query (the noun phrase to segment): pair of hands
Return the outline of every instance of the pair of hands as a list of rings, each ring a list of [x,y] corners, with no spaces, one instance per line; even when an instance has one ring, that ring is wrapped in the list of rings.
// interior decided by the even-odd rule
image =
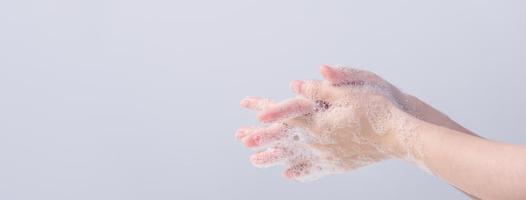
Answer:
[[[414,133],[418,123],[427,118],[431,121],[439,119],[439,123],[452,124],[438,112],[432,113],[433,109],[417,101],[412,97],[403,93],[394,86],[375,74],[367,71],[347,68],[334,68],[324,64],[320,69],[323,80],[315,80],[291,81],[290,88],[297,96],[281,102],[275,102],[266,98],[252,97],[244,98],[240,103],[242,107],[257,111],[257,117],[265,126],[240,128],[236,133],[236,137],[246,146],[257,151],[250,158],[253,165],[260,167],[266,167],[281,164],[286,165],[285,177],[297,180],[312,180],[328,174],[345,172],[350,170],[386,159],[397,158],[415,161],[420,157],[418,149],[418,137]]]

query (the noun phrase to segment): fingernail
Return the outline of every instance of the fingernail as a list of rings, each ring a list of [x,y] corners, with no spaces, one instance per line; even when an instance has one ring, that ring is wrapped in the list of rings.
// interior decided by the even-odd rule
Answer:
[[[257,135],[252,135],[254,136],[249,137],[244,140],[244,143],[246,147],[253,147],[258,146],[261,141],[261,137]]]
[[[240,102],[240,106],[244,107],[248,106],[249,102],[250,101],[246,98],[242,99]]]
[[[236,139],[242,139],[246,134],[245,135],[245,130],[241,128],[242,129],[238,129],[235,134]]]

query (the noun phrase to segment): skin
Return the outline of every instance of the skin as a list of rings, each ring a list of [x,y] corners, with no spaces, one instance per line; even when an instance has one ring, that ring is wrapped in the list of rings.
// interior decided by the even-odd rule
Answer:
[[[247,147],[255,149],[268,149],[251,155],[251,162],[257,166],[270,166],[277,163],[284,163],[288,166],[284,173],[286,178],[297,179],[309,175],[319,163],[329,164],[328,173],[338,173],[352,170],[373,163],[388,159],[403,159],[423,167],[475,199],[526,199],[526,146],[500,143],[481,138],[417,98],[402,92],[394,86],[371,72],[344,68],[336,69],[326,65],[320,68],[325,81],[307,80],[291,82],[290,87],[297,96],[279,103],[264,98],[248,97],[241,101],[241,106],[257,111],[257,119],[270,125],[263,127],[248,127],[239,129],[235,136]],[[307,130],[309,140],[288,142],[280,142],[301,136],[295,135],[291,127],[297,127]],[[293,152],[317,152],[315,159],[301,159],[306,157],[298,156]]]

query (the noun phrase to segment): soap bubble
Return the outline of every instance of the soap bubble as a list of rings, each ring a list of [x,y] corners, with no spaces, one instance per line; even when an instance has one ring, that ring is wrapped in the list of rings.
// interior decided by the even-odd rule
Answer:
[[[285,101],[279,104],[284,105],[298,102],[298,98],[307,98],[312,103],[300,105],[302,109],[311,104],[311,110],[306,114],[300,114],[306,110],[296,109],[285,115],[281,116],[280,120],[271,122],[257,129],[252,128],[252,135],[244,138],[257,137],[258,145],[253,149],[258,152],[251,157],[251,162],[258,167],[266,167],[278,165],[285,165],[285,176],[300,181],[311,181],[330,174],[342,173],[386,159],[397,157],[419,163],[424,168],[426,167],[418,160],[423,156],[420,150],[421,146],[417,141],[414,128],[408,120],[408,116],[404,111],[406,104],[396,88],[374,74],[362,70],[348,69],[346,73],[356,73],[359,78],[336,84],[331,84],[326,81],[321,82],[311,81],[314,87],[321,87],[321,90],[313,90],[316,94],[304,97],[296,97]],[[279,130],[277,134],[262,134],[261,130]],[[262,110],[276,105],[268,106],[271,100],[266,100],[259,104],[266,106]],[[312,99],[320,96],[321,92],[327,95],[329,99]]]

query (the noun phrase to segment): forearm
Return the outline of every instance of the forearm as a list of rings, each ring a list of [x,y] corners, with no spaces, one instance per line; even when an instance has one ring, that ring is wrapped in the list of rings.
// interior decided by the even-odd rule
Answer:
[[[411,113],[414,116],[429,123],[431,123],[439,126],[443,126],[450,129],[480,137],[480,136],[469,130],[448,117],[448,116],[444,114],[430,105],[421,100],[416,97],[410,95],[404,94],[406,95],[402,95],[404,100],[407,111]],[[458,190],[462,192],[471,198],[471,199],[476,200],[481,199],[474,196],[465,191],[464,191],[457,187],[454,187]]]
[[[461,125],[457,123],[446,115],[416,97],[409,95],[404,95],[405,102],[406,102],[404,106],[406,106],[409,112],[414,116],[429,123],[431,123],[439,126],[443,126],[460,132],[467,133],[472,135],[479,136]]]
[[[418,150],[421,154],[419,160],[434,174],[449,182],[451,184],[467,192],[483,199],[526,199],[526,146],[504,144],[487,140],[446,128],[423,122],[417,129],[418,133],[415,141],[420,145]]]

